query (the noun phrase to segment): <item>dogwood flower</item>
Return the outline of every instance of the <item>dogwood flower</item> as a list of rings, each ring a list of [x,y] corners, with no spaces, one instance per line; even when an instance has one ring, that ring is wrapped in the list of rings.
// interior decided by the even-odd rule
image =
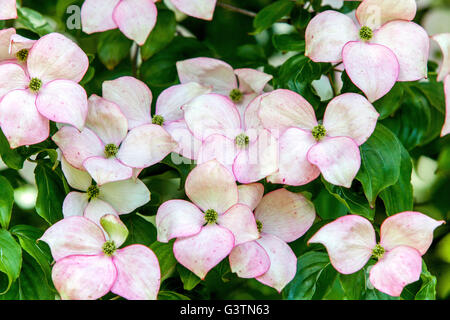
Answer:
[[[396,81],[413,81],[421,79],[427,76],[427,64],[430,43],[426,31],[420,26],[412,22],[416,12],[416,4],[414,0],[397,1],[391,0],[366,0],[361,3],[356,12],[359,25],[354,23],[351,18],[341,13],[329,10],[321,13],[314,17],[308,25],[305,36],[306,42],[306,50],[305,55],[317,62],[343,63],[347,74],[355,85],[364,92],[370,102],[374,102],[390,91]]]
[[[38,143],[46,139],[49,134],[49,120],[72,125],[81,130],[84,125],[88,110],[86,91],[77,83],[82,79],[88,68],[89,64],[88,57],[74,42],[59,33],[51,33],[35,42],[29,52],[27,59],[27,68],[15,63],[5,63],[0,65],[0,73],[3,77],[8,74],[8,81],[0,81],[0,92],[5,94],[0,103],[0,125],[12,148]]]
[[[380,241],[377,245],[374,228],[368,220],[358,215],[349,215],[341,217],[322,227],[307,243],[320,243],[325,246],[329,254],[331,263],[336,270],[343,274],[351,274],[363,268],[372,256],[379,260],[370,270],[370,281],[375,288],[392,296],[399,296],[406,285],[419,280],[422,268],[422,261],[421,256],[425,254],[432,242],[434,229],[441,225],[445,221],[437,221],[421,213],[408,211],[396,214],[386,219],[380,227]]]
[[[2,2],[0,8],[0,20],[4,20],[15,19],[17,18],[16,0],[2,0]]]
[[[302,195],[282,189],[278,189],[265,195],[255,209],[255,217],[260,235],[259,239],[237,245],[232,251],[229,256],[231,271],[243,278],[254,278],[262,283],[274,288],[279,292],[294,278],[297,268],[297,257],[287,243],[294,241],[303,235],[312,225],[315,219],[315,212],[313,204]],[[251,189],[259,189],[262,195],[264,188],[256,185],[250,186],[240,192],[239,197],[243,193],[256,193],[257,191]]]
[[[255,239],[259,237],[256,223],[252,211],[247,205],[239,203],[238,190],[234,177],[226,168],[217,161],[213,160],[197,166],[188,175],[185,186],[186,195],[193,203],[183,200],[170,200],[163,203],[159,208],[156,215],[157,239],[161,242],[167,242],[173,238],[177,238],[173,246],[173,250],[176,260],[203,280],[207,273],[231,252],[234,246]]]
[[[168,0],[175,8],[185,14],[199,19],[208,20],[212,20],[215,9],[216,4],[216,0]]]
[[[29,50],[36,41],[21,36],[17,34],[15,28],[9,28],[7,29],[0,30],[0,63],[9,62],[15,62],[21,64],[25,64],[28,56]]]
[[[63,300],[85,300],[98,299],[110,291],[127,299],[140,300],[156,300],[160,285],[160,269],[158,259],[151,249],[142,245],[132,245],[119,249],[128,236],[128,231],[125,225],[114,215],[106,215],[101,218],[101,224],[108,237],[106,239],[101,228],[90,220],[82,217],[71,217],[60,221],[49,228],[39,240],[45,241],[50,247],[53,257],[56,262],[52,270],[52,279],[55,287]]]
[[[301,96],[289,90],[280,89],[267,94],[260,100],[259,117],[264,127],[268,129],[279,133],[279,170],[266,179],[271,182],[292,185],[303,185],[317,178],[321,172],[325,180],[333,184],[349,188],[360,167],[361,160],[359,148],[371,135],[375,128],[379,114],[367,99],[359,94],[347,93],[336,97],[330,101],[325,112],[323,122],[317,122],[313,107]]]

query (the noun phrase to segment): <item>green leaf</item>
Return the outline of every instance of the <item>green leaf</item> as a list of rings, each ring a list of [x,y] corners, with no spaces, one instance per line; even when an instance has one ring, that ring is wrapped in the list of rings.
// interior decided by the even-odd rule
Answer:
[[[190,300],[190,298],[186,296],[173,291],[167,291],[163,290],[165,291],[159,291],[158,296],[158,300]]]
[[[325,189],[322,189],[317,197],[313,202],[317,213],[322,219],[327,220],[333,220],[347,214],[348,210],[344,204],[343,204],[333,196]]]
[[[20,245],[16,242],[11,233],[4,229],[0,229],[0,272],[5,273],[8,278],[6,288],[0,287],[0,295],[7,292],[10,288],[12,283],[18,278],[20,273],[22,262],[22,251]]]
[[[352,274],[340,274],[339,279],[346,296],[350,300],[359,300],[363,298],[366,287],[366,281],[364,273],[365,272],[363,269],[359,271]]]
[[[176,265],[177,261],[174,256],[173,251],[173,245],[174,239],[168,243],[161,243],[157,241],[153,243],[150,247],[154,252],[159,260],[161,273],[161,282],[168,278],[172,275],[175,270]]]
[[[177,266],[178,275],[179,273],[182,283],[183,281],[183,289],[189,291],[195,288],[201,281],[201,279],[192,272],[186,268],[179,264]]]
[[[4,177],[0,175],[0,224],[4,229],[8,229],[10,220],[11,218],[12,210],[14,202],[14,190],[9,181]]]
[[[142,59],[146,60],[163,49],[174,39],[176,30],[176,22],[175,15],[172,11],[168,10],[158,10],[158,17],[157,22],[154,28],[147,39],[145,43],[141,48]]]
[[[294,7],[294,2],[287,0],[281,0],[275,2],[259,11],[254,20],[253,25],[255,29],[254,34],[260,33],[262,31],[272,26],[276,22],[283,17],[289,14]]]
[[[287,52],[291,51],[304,52],[305,50],[305,40],[300,38],[299,34],[274,34],[272,37],[272,42],[275,48],[280,51]]]
[[[384,96],[372,104],[376,108],[380,115],[379,120],[384,119],[393,114],[401,105],[403,99],[404,93],[404,88],[401,82],[397,82],[391,90]]]
[[[100,33],[97,49],[100,61],[110,70],[113,70],[119,63],[129,55],[132,41],[127,38],[117,29]]]
[[[22,155],[21,155],[17,149],[11,149],[9,143],[1,130],[0,131],[0,155],[4,163],[10,168],[15,170],[19,170],[23,168],[23,165],[26,158]]]
[[[43,36],[54,31],[50,24],[48,22],[45,17],[44,17],[38,12],[32,9],[28,8],[18,7],[17,10],[18,17],[15,22],[20,26],[22,26],[26,29],[34,32],[40,36]]]
[[[141,244],[146,246],[150,246],[152,244],[156,241],[156,229],[154,225],[147,221],[143,218],[135,214],[129,214],[127,215],[122,215],[121,219],[126,226],[129,232],[128,238],[123,245],[123,247],[133,244]]]
[[[415,300],[435,300],[436,298],[436,288],[437,280],[435,276],[431,275],[427,268],[427,267],[424,261],[423,263],[421,277],[422,284],[420,288],[415,297]]]
[[[388,129],[378,123],[375,130],[367,141],[360,147],[361,161],[361,166],[356,178],[362,185],[367,198],[372,208],[375,204],[375,201],[379,193],[386,188],[396,183],[399,178],[400,172],[401,153],[400,144],[396,136]]]

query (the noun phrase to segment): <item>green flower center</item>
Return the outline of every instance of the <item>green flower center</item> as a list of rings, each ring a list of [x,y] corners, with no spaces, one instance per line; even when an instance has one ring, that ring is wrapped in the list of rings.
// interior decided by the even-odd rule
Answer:
[[[41,80],[37,78],[32,78],[29,84],[29,88],[32,93],[38,93],[42,86],[42,80]]]
[[[91,185],[87,190],[86,192],[87,192],[88,199],[89,201],[98,197],[100,192],[99,188],[95,185]]]
[[[230,91],[229,97],[230,97],[232,101],[236,103],[241,101],[243,97],[243,93],[238,89],[234,89]]]
[[[377,244],[374,248],[372,252],[372,254],[375,258],[380,259],[382,258],[385,252],[385,250],[381,245]]]
[[[318,125],[312,129],[312,134],[316,141],[320,141],[322,139],[326,136],[326,130],[324,126],[320,124]]]
[[[247,147],[249,143],[249,138],[246,134],[242,133],[238,135],[237,135],[235,139],[235,142],[238,147],[243,148]]]
[[[160,115],[154,115],[152,119],[152,123],[155,124],[162,126],[164,122],[164,118]]]
[[[262,222],[258,220],[256,220],[256,222],[257,228],[259,233],[261,233],[263,226]]]
[[[21,50],[16,53],[16,57],[18,61],[23,62],[25,62],[27,59],[29,51],[28,49],[23,49]]]
[[[216,222],[218,218],[218,214],[215,210],[211,209],[208,209],[205,213],[205,220],[207,224],[209,224],[216,223]]]
[[[107,158],[114,157],[118,152],[118,147],[114,144],[107,144],[105,147],[105,148],[104,152]]]
[[[106,256],[110,257],[115,253],[116,249],[117,249],[115,244],[114,241],[108,241],[106,242],[105,242],[102,248],[103,251]]]
[[[359,36],[361,40],[367,41],[371,40],[373,36],[373,32],[372,29],[366,26],[364,26],[360,29],[359,34]]]

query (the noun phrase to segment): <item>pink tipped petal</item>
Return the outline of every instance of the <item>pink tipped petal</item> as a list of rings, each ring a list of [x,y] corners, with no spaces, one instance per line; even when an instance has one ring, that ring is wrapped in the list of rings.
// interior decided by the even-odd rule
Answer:
[[[399,246],[385,253],[382,259],[381,259],[370,269],[370,281],[376,289],[389,295],[399,297],[404,287],[409,284],[419,280],[422,268],[422,260],[418,251],[412,248],[405,246]]]
[[[102,227],[108,235],[108,240],[113,241],[116,247],[120,247],[127,239],[129,233],[127,228],[125,225],[116,214],[108,213],[100,218],[100,223]]]
[[[326,137],[311,148],[307,155],[308,161],[319,168],[325,180],[335,185],[342,186],[350,188],[353,180],[358,172],[361,164],[360,151],[356,142],[349,138],[345,137],[338,137],[330,138]]]
[[[231,100],[228,98],[218,94],[205,94],[194,99],[183,107],[184,113],[184,117],[188,127],[198,139],[204,140],[209,136],[213,134],[220,134],[232,139],[241,132],[241,125],[239,112]]]
[[[180,61],[176,63],[179,79],[182,84],[190,82],[196,82],[202,85],[211,88],[215,92],[228,96],[233,89],[237,88],[237,81],[232,67],[228,64],[220,60],[209,58],[195,58],[186,60]]]
[[[53,268],[52,273],[52,279],[56,289],[60,295],[62,300],[95,300],[103,296],[108,293],[116,280],[117,274],[116,268],[113,263],[111,258],[103,255],[86,256],[84,255],[73,255],[65,258],[57,262]]]
[[[234,177],[225,167],[215,160],[211,160],[198,166],[191,171],[188,176],[185,185],[185,191],[187,196],[198,206],[204,211],[211,209],[215,210],[217,213],[222,214],[238,202],[238,189]]]
[[[183,156],[188,159],[195,160],[198,158],[199,149],[202,145],[202,141],[194,137],[187,127],[185,120],[179,120],[166,123],[163,126],[176,142],[177,142],[178,146],[172,151]]]
[[[339,96],[330,101],[325,112],[323,124],[327,131],[327,135],[332,137],[343,136],[350,137],[359,145],[363,144],[371,135],[375,129],[379,114],[370,102],[364,97],[358,94],[352,93],[347,93]]]
[[[79,170],[84,170],[83,163],[86,159],[95,156],[104,156],[104,147],[97,135],[87,128],[80,132],[75,127],[64,126],[51,138],[59,147],[68,163]]]
[[[444,80],[444,88],[446,105],[446,109],[445,122],[442,129],[441,134],[441,138],[449,133],[450,133],[450,75],[447,75]]]
[[[150,201],[150,192],[144,183],[138,179],[129,179],[127,180],[108,183],[100,187],[100,193],[99,198],[109,203],[116,209],[119,214],[129,213]]]
[[[307,160],[307,154],[311,147],[315,145],[316,141],[310,132],[296,128],[288,128],[279,139],[279,171],[269,176],[267,180],[272,183],[277,183],[297,186],[306,184],[315,179],[321,174],[318,168]]]
[[[129,167],[123,164],[115,158],[111,158],[107,159],[102,157],[90,157],[83,162],[83,166],[92,177],[96,181],[98,185],[102,185],[111,182],[117,181],[126,180],[131,178],[133,174],[132,168]]]
[[[426,31],[420,26],[412,22],[402,21],[393,21],[384,25],[379,30],[375,32],[372,42],[388,47],[396,56],[399,63],[400,69],[398,81],[413,81],[422,79],[427,77],[427,65],[429,54],[430,40]]]
[[[64,199],[62,211],[63,211],[64,218],[72,217],[73,216],[78,216],[82,217],[89,202],[88,197],[86,193],[74,192],[70,192]]]
[[[241,69],[237,69],[234,71],[238,78],[239,82],[239,88],[241,92],[246,93],[261,93],[266,85],[273,77],[273,76],[257,70],[246,68]]]
[[[256,278],[257,280],[266,285],[273,287],[279,292],[294,278],[297,270],[297,258],[291,248],[286,243],[275,236],[268,234],[263,234],[260,239],[256,240],[260,246],[261,245],[268,255],[270,260],[270,267],[266,273]]]
[[[437,42],[441,49],[443,55],[443,59],[442,64],[440,67],[437,79],[439,81],[443,81],[446,76],[450,73],[450,33],[441,33],[443,34],[438,34],[431,37],[431,38]]]
[[[14,90],[4,96],[0,103],[0,122],[1,128],[10,145],[11,148],[16,148],[20,146],[36,144],[45,140],[46,140],[49,135],[49,121],[37,111],[35,102],[36,96],[32,94],[27,90]]]
[[[263,196],[264,192],[264,186],[260,183],[251,183],[253,184],[239,185],[238,187],[239,199],[239,203],[247,205],[251,210],[254,210],[260,202]]]
[[[34,44],[37,40],[33,40],[29,39],[17,34],[13,34],[10,39],[10,43],[9,52],[12,55],[16,55],[20,50],[25,49],[30,49]]]
[[[15,58],[11,55],[9,48],[9,46],[11,37],[16,34],[16,30],[13,28],[10,28],[6,29],[0,30],[0,61],[6,60]]]
[[[44,241],[49,245],[54,260],[57,261],[65,257],[72,255],[94,255],[102,253],[102,247],[105,241],[105,238],[101,229],[93,222],[86,218],[77,216],[73,216],[61,220],[50,227],[39,240]]]
[[[173,139],[169,133],[159,125],[147,124],[135,128],[130,131],[120,147],[117,158],[126,165],[135,168],[142,168],[150,166],[162,160],[177,147],[177,143]]]
[[[86,121],[86,127],[94,131],[105,144],[114,144],[118,146],[126,136],[128,131],[128,126],[127,119],[116,104],[96,95],[92,95],[89,99],[89,109]]]
[[[103,82],[102,88],[103,96],[104,98],[116,103],[128,120],[128,125],[130,130],[141,125],[151,123],[151,118],[150,111],[151,113],[152,94],[147,85],[141,81],[132,77],[126,76],[110,81]]]
[[[425,254],[433,240],[433,230],[445,222],[435,220],[419,212],[406,211],[406,212],[398,213],[386,219],[381,226],[380,232],[381,244],[386,250],[391,250],[398,246],[409,246],[416,249],[420,252],[421,255]]]
[[[183,105],[189,102],[200,95],[209,93],[212,90],[199,84],[194,82],[188,82],[190,83],[181,84],[172,86],[162,92],[158,97],[156,104],[156,109],[155,113],[162,116],[165,122],[168,121],[175,121],[183,119],[183,112],[181,108]]]
[[[108,214],[109,215],[113,215],[117,216],[117,212],[116,211],[111,205],[106,202],[99,199],[94,199],[90,200],[86,207],[84,211],[84,217],[94,222],[99,226],[102,226],[100,222],[100,219],[104,216]],[[119,246],[116,241],[116,246],[119,247]],[[103,227],[103,229],[105,229],[106,230],[107,229]],[[106,232],[105,235],[107,235]]]
[[[118,3],[113,12],[113,19],[123,34],[130,39],[135,40],[141,47],[145,42],[152,29],[154,28],[157,18],[157,8],[152,0],[123,0]]]
[[[260,245],[255,241],[251,241],[235,246],[229,256],[231,271],[235,273],[242,278],[254,278],[262,275],[268,271],[271,264],[270,259],[268,255],[261,245]]]
[[[132,245],[125,248],[118,250],[113,257],[113,261],[117,269],[117,279],[110,291],[129,300],[156,300],[159,291],[161,274],[158,259],[152,250],[142,245]]]
[[[117,28],[117,26],[113,19],[113,12],[116,6],[121,0],[85,0],[81,8],[82,31],[88,34],[100,32]]]
[[[200,164],[207,162],[211,160],[216,160],[229,170],[230,173],[234,172],[232,168],[236,157],[239,152],[239,149],[236,145],[235,141],[224,136],[219,134],[214,134],[206,138],[203,143],[199,150],[198,154],[197,163]]]
[[[81,131],[84,126],[88,111],[87,95],[83,87],[72,81],[68,80],[56,80],[49,83],[42,88],[37,96],[36,103],[38,110],[42,115],[55,122],[69,124],[77,128]]]
[[[192,0],[188,1],[184,0],[171,0],[171,3],[180,11],[186,14],[186,15],[205,20],[212,20],[214,11],[215,10],[216,0]]]
[[[370,222],[366,219],[360,216],[354,215],[348,215],[337,219],[321,228],[307,243],[321,243],[326,247],[332,264],[335,269],[341,273],[346,274],[354,273],[364,267],[372,255],[372,251],[376,244],[375,232]]]
[[[343,48],[343,59],[346,71],[352,82],[360,89],[364,92],[370,102],[374,102],[385,95],[391,90],[398,78],[399,74],[399,64],[396,56],[391,50],[384,46],[380,45],[361,42],[350,42]]]
[[[65,156],[61,156],[61,167],[65,177],[69,185],[73,188],[82,191],[86,191],[92,183],[92,179],[90,175],[85,171],[80,170],[70,165],[64,157]]]
[[[259,238],[259,234],[254,216],[252,210],[247,206],[243,204],[236,204],[223,214],[219,216],[217,223],[221,226],[228,229],[233,233],[235,240],[235,246],[245,242],[255,240]]]
[[[6,63],[0,65],[0,73],[2,76],[0,79],[0,99],[9,92],[15,89],[24,89],[28,87],[30,80],[26,74],[24,69],[19,65],[15,63]]]
[[[312,225],[316,217],[315,212],[314,205],[301,194],[291,192],[285,189],[279,189],[265,195],[255,210],[255,219],[262,223],[262,232],[274,235],[286,242],[290,242],[297,239],[307,232]]]
[[[259,117],[259,112],[261,101],[262,98],[269,94],[270,93],[266,93],[258,96],[249,103],[245,109],[243,115],[244,128],[247,130],[250,129],[264,129],[264,127]]]
[[[207,273],[230,253],[234,246],[234,237],[231,231],[217,225],[206,225],[199,233],[193,236],[182,238],[178,238],[173,245],[173,251],[176,259],[181,264],[198,276],[199,278],[204,279]]]
[[[317,121],[313,107],[300,95],[292,91],[284,89],[279,89],[269,93],[262,98],[259,111],[259,117],[264,127],[272,131],[277,131],[281,134],[285,130],[293,126],[311,130],[317,125]]]
[[[417,9],[416,0],[404,0],[400,1],[396,0],[365,0],[357,7],[356,16],[361,26],[367,26],[373,29],[377,29],[384,24],[390,21],[397,20],[405,20],[410,21],[414,19]]]
[[[180,200],[170,200],[163,203],[158,209],[156,217],[157,237],[159,242],[163,242],[165,243],[174,238],[181,237],[191,236],[199,233],[202,227],[205,222],[204,215],[197,207],[188,201]]]
[[[316,62],[328,62],[337,63],[342,61],[342,49],[346,43],[358,39],[358,28],[351,18],[339,12],[329,10],[321,13],[314,17],[309,23],[306,30],[305,39],[306,39],[305,56]]]
[[[71,40],[59,33],[50,33],[39,39],[33,46],[29,53],[27,61],[28,70],[31,78],[37,78],[46,83],[53,80],[60,79],[71,80],[78,83],[84,76],[89,66],[89,61],[87,56],[79,46]]]
[[[2,3],[0,9],[0,20],[3,20],[16,19],[17,17],[16,0],[2,0]]]

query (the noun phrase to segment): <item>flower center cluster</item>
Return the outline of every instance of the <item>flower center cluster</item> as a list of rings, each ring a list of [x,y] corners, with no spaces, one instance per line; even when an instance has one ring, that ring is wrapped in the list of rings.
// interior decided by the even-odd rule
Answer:
[[[359,36],[361,40],[367,41],[371,40],[373,36],[373,32],[372,29],[366,26],[364,26],[360,29],[359,34]]]
[[[229,97],[230,97],[232,101],[236,103],[241,101],[243,97],[243,93],[238,89],[234,89],[230,91]]]
[[[118,147],[114,144],[107,144],[105,147],[105,148],[104,152],[107,158],[114,157],[118,152]]]
[[[116,246],[114,242],[115,241],[109,241],[105,242],[102,248],[103,251],[105,255],[109,257],[113,255],[114,254],[116,250]]]
[[[216,222],[218,218],[218,214],[215,210],[211,209],[208,209],[205,213],[205,220],[207,224],[211,224]]]
[[[249,138],[246,134],[242,133],[238,135],[237,135],[235,139],[235,142],[238,147],[243,148],[247,147],[249,143]]]
[[[154,115],[152,119],[152,123],[155,124],[162,126],[164,122],[164,118],[160,115]]]
[[[91,185],[87,190],[86,192],[87,192],[88,199],[89,201],[98,197],[100,192],[99,188],[95,185]]]
[[[381,245],[377,244],[373,250],[372,253],[373,256],[378,259],[382,258],[385,252],[385,250]]]
[[[32,93],[38,93],[42,86],[42,80],[41,80],[37,78],[32,78],[29,84],[29,88]]]
[[[257,228],[259,233],[261,233],[263,226],[262,222],[258,220],[256,220],[256,222]]]
[[[16,57],[18,61],[23,62],[25,62],[27,59],[29,52],[29,50],[27,49],[23,49],[21,50],[16,53]]]
[[[324,126],[320,124],[318,125],[312,129],[312,134],[316,141],[320,141],[322,139],[326,136],[326,130]]]

